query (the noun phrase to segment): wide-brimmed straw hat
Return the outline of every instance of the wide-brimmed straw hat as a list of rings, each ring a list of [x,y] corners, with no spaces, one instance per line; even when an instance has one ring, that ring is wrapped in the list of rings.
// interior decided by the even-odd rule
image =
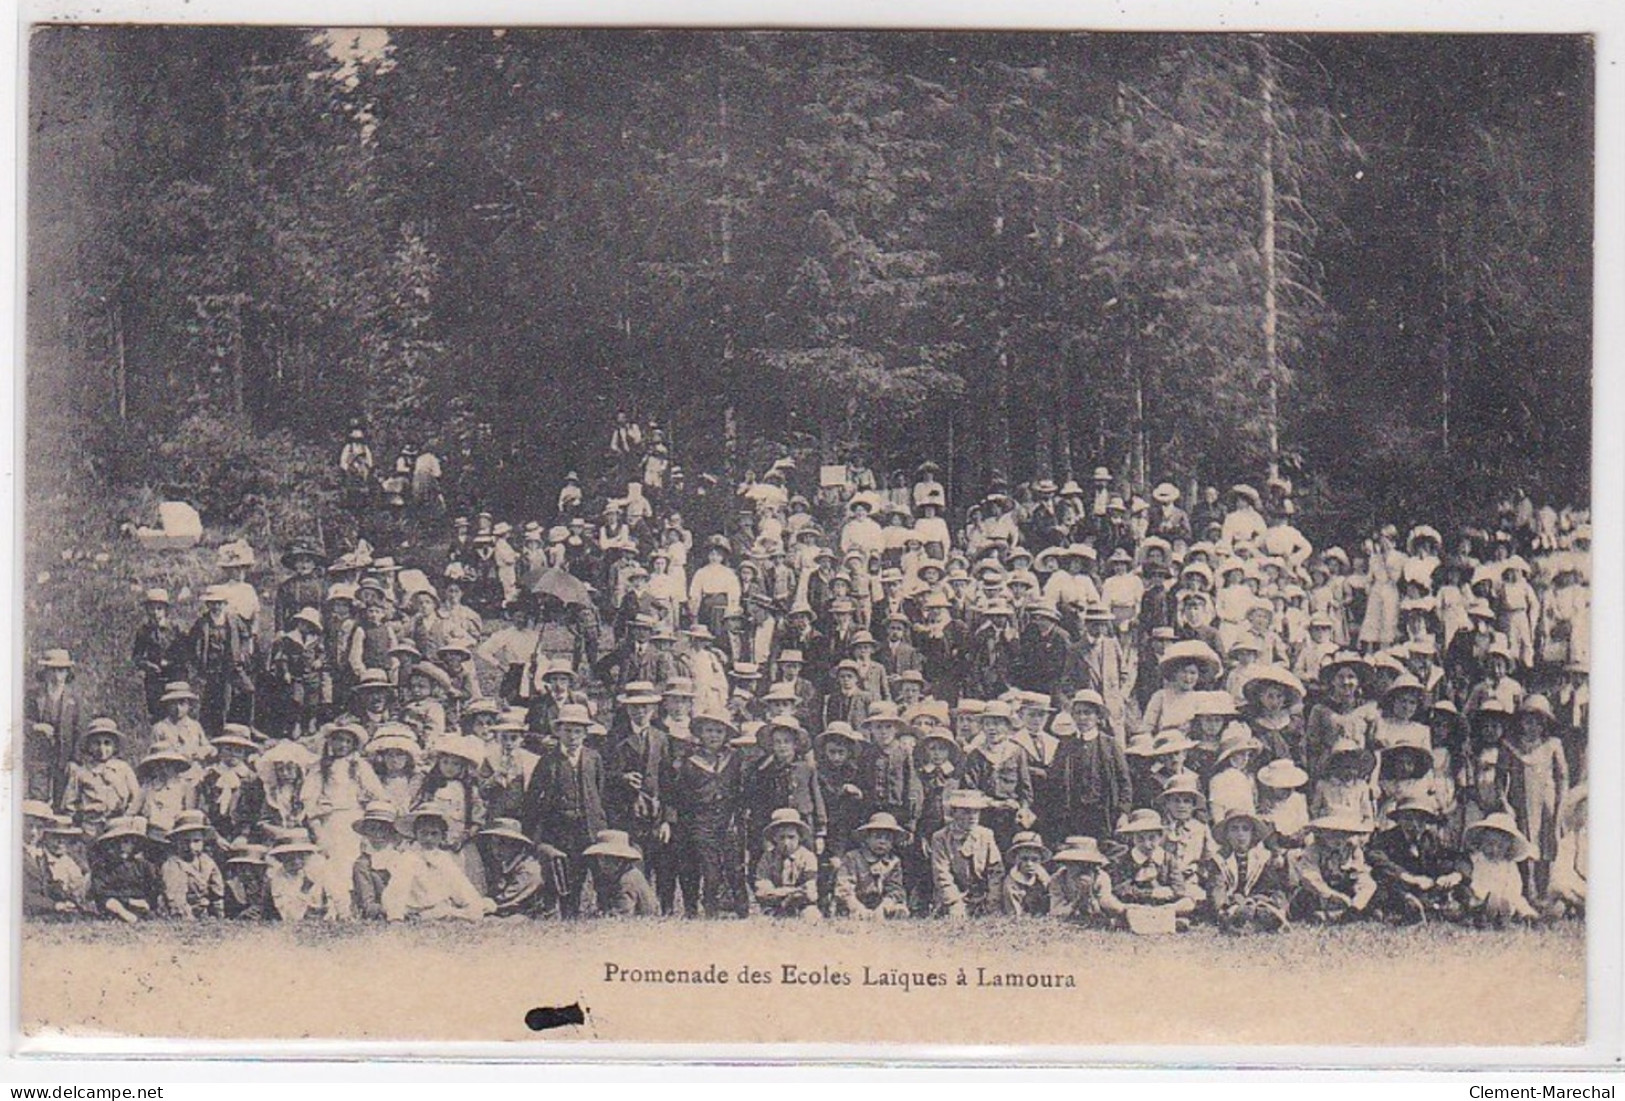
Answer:
[[[1155,809],[1141,808],[1132,811],[1120,819],[1115,832],[1121,835],[1128,835],[1151,832],[1162,833],[1165,828],[1161,816]]]
[[[862,825],[855,827],[854,834],[859,834],[867,832],[888,832],[898,836],[904,835],[907,831],[899,824],[894,816],[887,812],[876,812]]]
[[[515,842],[528,847],[533,843],[524,832],[518,819],[510,817],[498,817],[491,820],[490,824],[476,833],[476,838],[487,839],[501,839]]]
[[[1251,673],[1243,683],[1242,688],[1243,695],[1250,701],[1256,702],[1255,697],[1266,685],[1274,685],[1285,691],[1290,697],[1288,706],[1303,701],[1307,691],[1298,677],[1285,668],[1275,665],[1261,666]]]
[[[778,831],[786,827],[794,827],[804,842],[810,842],[812,838],[812,828],[802,817],[799,811],[791,806],[774,810],[762,831],[764,838],[770,838]]]
[[[1041,835],[1033,831],[1021,831],[1014,834],[1006,853],[1006,863],[1013,863],[1017,853],[1024,850],[1038,852],[1040,860],[1046,862],[1050,860],[1053,854],[1050,848],[1046,846]]]
[[[194,836],[210,837],[214,831],[205,813],[200,810],[182,810],[176,817],[168,831],[166,839],[172,843]]]
[[[1193,662],[1201,669],[1204,677],[1210,680],[1219,676],[1223,668],[1223,664],[1219,657],[1206,643],[1199,640],[1189,639],[1172,643],[1165,650],[1158,663],[1160,673],[1165,675],[1178,664]]]
[[[583,851],[583,856],[589,857],[600,856],[632,860],[640,860],[644,854],[631,842],[629,832],[617,830],[604,830],[597,833],[594,842]]]
[[[160,703],[183,701],[197,702],[199,697],[186,681],[177,681],[166,683],[163,694],[159,698]]]
[[[1068,837],[1065,846],[1052,857],[1058,863],[1066,863],[1089,864],[1103,866],[1110,863],[1111,859],[1103,853],[1098,842],[1093,837]]]
[[[1516,862],[1527,860],[1536,855],[1533,847],[1518,826],[1512,814],[1505,811],[1497,811],[1466,827],[1462,834],[1463,845],[1470,845],[1475,837],[1483,833],[1494,832],[1512,838],[1516,844],[1512,859]]]
[[[1254,828],[1254,844],[1258,843],[1273,833],[1273,824],[1268,820],[1239,807],[1233,807],[1226,812],[1222,820],[1215,824],[1212,831],[1215,837],[1222,838],[1226,829],[1232,822],[1240,820],[1250,821]]]
[[[1354,835],[1370,835],[1374,830],[1374,825],[1362,818],[1348,813],[1324,815],[1309,822],[1309,829],[1316,833],[1334,833]]]

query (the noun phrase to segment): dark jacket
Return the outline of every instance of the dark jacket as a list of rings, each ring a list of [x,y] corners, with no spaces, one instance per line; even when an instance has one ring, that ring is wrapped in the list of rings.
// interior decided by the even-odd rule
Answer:
[[[604,801],[606,774],[602,758],[591,745],[583,745],[577,762],[572,765],[561,745],[552,745],[545,749],[534,769],[523,800],[523,820],[525,831],[533,840],[556,845],[574,859],[598,831],[609,828]]]

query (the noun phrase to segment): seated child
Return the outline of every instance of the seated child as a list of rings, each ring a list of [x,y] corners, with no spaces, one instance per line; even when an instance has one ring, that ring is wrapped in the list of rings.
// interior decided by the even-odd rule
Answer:
[[[990,803],[987,797],[974,788],[953,791],[945,800],[949,822],[934,834],[928,847],[933,883],[933,909],[939,916],[962,917],[981,916],[995,911],[1004,873],[1002,859],[992,830],[980,824],[981,813]]]
[[[38,831],[38,845],[25,839],[24,874],[26,880],[24,902],[25,915],[32,918],[43,917],[62,920],[84,913],[88,907],[89,878],[71,849],[84,833],[68,819],[48,814],[48,808],[41,804],[32,816],[25,805],[25,820],[36,817],[42,806],[47,812],[45,818],[31,822],[31,828]]]
[[[1310,803],[1310,812],[1316,818],[1347,818],[1364,822],[1368,834],[1375,827],[1378,815],[1372,781],[1375,764],[1374,754],[1352,739],[1342,738],[1333,743],[1324,759],[1324,776],[1316,783]]]
[[[94,910],[131,924],[154,917],[161,888],[157,869],[151,858],[152,845],[146,820],[138,816],[112,818],[90,849],[90,897]]]
[[[818,860],[811,848],[812,828],[793,807],[774,810],[764,832],[766,847],[755,868],[754,896],[763,913],[769,916],[817,920],[821,915],[818,909],[819,892],[818,888],[819,868]]]
[[[642,854],[631,842],[626,831],[607,830],[598,832],[595,842],[584,851],[584,856],[593,862],[595,891],[602,888],[599,898],[600,915],[620,917],[657,917],[660,913],[660,907],[654,890],[642,869]]]
[[[1464,830],[1463,843],[1469,854],[1469,913],[1479,926],[1502,927],[1512,921],[1532,921],[1539,916],[1524,894],[1524,878],[1519,865],[1533,857],[1535,851],[1519,830],[1515,820],[1509,812],[1495,812]]]
[[[250,921],[271,920],[274,916],[266,873],[267,869],[266,846],[243,843],[229,851],[224,870],[224,912],[227,919]]]
[[[299,922],[309,920],[337,920],[338,912],[329,895],[324,872],[319,861],[310,859],[319,852],[317,846],[309,841],[301,830],[289,829],[266,852],[270,863],[267,875],[268,892],[276,919],[286,922]]]
[[[1379,822],[1385,825],[1392,824],[1391,811],[1403,803],[1419,803],[1428,806],[1437,815],[1443,815],[1448,807],[1433,770],[1434,762],[1433,753],[1424,747],[1412,745],[1397,745],[1383,750],[1380,755],[1378,794]]]
[[[117,756],[123,736],[113,719],[98,718],[92,720],[82,741],[82,760],[69,764],[67,784],[63,798],[63,808],[94,842],[110,820],[131,814],[140,796],[140,785],[135,772],[127,762]]]
[[[1209,782],[1208,800],[1211,813],[1219,821],[1235,809],[1249,814],[1256,813],[1256,785],[1252,773],[1254,763],[1264,748],[1245,723],[1234,722],[1229,725],[1221,737],[1215,764],[1216,771]]]
[[[1125,905],[1159,906],[1171,904],[1177,916],[1189,915],[1196,907],[1196,902],[1187,895],[1183,878],[1178,874],[1165,844],[1165,828],[1160,814],[1153,809],[1143,808],[1130,812],[1118,826],[1117,833],[1129,846],[1109,868],[1111,887],[1115,899]]]
[[[192,759],[176,747],[154,744],[137,766],[136,775],[142,786],[136,808],[154,829],[166,832],[172,827],[181,811],[198,809],[197,787],[202,775]]]
[[[1415,797],[1397,803],[1387,812],[1392,825],[1376,834],[1368,848],[1368,857],[1379,889],[1373,905],[1378,913],[1397,924],[1421,924],[1430,918],[1454,920],[1461,915],[1460,888],[1464,881],[1461,854],[1448,847],[1440,835],[1443,820],[1431,799]]]
[[[1044,866],[1051,856],[1038,833],[1028,831],[1017,832],[1005,856],[1006,871],[1001,890],[1001,913],[1011,917],[1042,916],[1048,912],[1050,875]]]
[[[1269,827],[1266,843],[1275,851],[1301,847],[1310,821],[1307,800],[1301,789],[1309,780],[1308,774],[1291,760],[1278,759],[1265,764],[1256,775],[1258,806],[1258,815]]]
[[[421,809],[398,820],[403,836],[410,830],[410,836],[416,843],[394,867],[382,899],[387,920],[453,920],[476,921],[494,911],[495,903],[480,894],[468,877],[457,854],[447,848],[449,827],[447,817],[436,809]]]
[[[1160,800],[1165,820],[1164,846],[1170,857],[1175,877],[1183,884],[1183,894],[1199,905],[1206,901],[1207,893],[1201,882],[1201,869],[1213,846],[1214,840],[1207,824],[1196,817],[1196,812],[1202,803],[1199,777],[1189,771],[1172,776],[1164,787]]]
[[[497,817],[475,835],[484,852],[486,876],[494,917],[541,917],[556,907],[557,888],[549,889],[547,870],[538,858],[536,849],[515,818]]]
[[[908,916],[909,908],[901,857],[896,851],[906,834],[893,815],[880,811],[854,831],[857,843],[843,854],[838,864],[834,888],[834,916],[867,919],[888,919]],[[938,741],[938,735],[929,735],[924,743],[928,750]]]
[[[168,833],[167,840],[171,850],[160,869],[163,891],[158,909],[165,917],[186,921],[224,917],[224,880],[218,865],[205,849],[213,833],[206,816],[200,810],[181,811]]]
[[[1068,837],[1064,846],[1054,857],[1058,869],[1049,882],[1048,916],[1097,928],[1108,928],[1122,918],[1124,909],[1113,893],[1110,876],[1107,869],[1111,859],[1102,852],[1094,837]]]
[[[1289,905],[1289,918],[1325,924],[1335,924],[1360,919],[1367,915],[1377,889],[1364,850],[1372,829],[1371,821],[1349,815],[1319,817],[1310,823],[1308,845],[1290,854],[1290,865],[1298,885]]]
[[[351,829],[360,837],[360,852],[351,868],[351,916],[366,921],[387,921],[382,898],[403,854],[403,840],[397,826],[399,816],[395,804],[387,800],[375,800],[365,806],[362,816],[351,823]]]
[[[1207,893],[1221,931],[1229,933],[1278,932],[1285,928],[1289,884],[1284,858],[1265,845],[1272,829],[1267,820],[1236,809],[1228,814],[1215,828],[1216,844],[1208,854],[1202,870]]]

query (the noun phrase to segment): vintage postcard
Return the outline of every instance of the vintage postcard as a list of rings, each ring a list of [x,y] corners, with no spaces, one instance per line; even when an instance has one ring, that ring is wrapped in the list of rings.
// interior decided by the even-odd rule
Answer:
[[[552,1045],[733,1045],[729,1050],[1188,1047],[1573,1048],[1588,1041],[1592,615],[1593,236],[1597,41],[1585,35],[50,24],[28,29],[24,643],[11,777],[20,820],[20,1032],[31,1050],[137,1043],[472,1043],[545,1058]]]

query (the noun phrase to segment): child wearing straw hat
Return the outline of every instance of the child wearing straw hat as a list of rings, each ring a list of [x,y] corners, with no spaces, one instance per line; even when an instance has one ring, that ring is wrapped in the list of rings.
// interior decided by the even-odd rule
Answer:
[[[766,845],[754,868],[753,893],[757,906],[768,916],[816,921],[822,916],[819,910],[819,860],[811,849],[812,829],[795,808],[785,807],[773,812],[763,831]]]
[[[1069,836],[1053,858],[1057,868],[1049,882],[1048,915],[1053,918],[1102,929],[1111,927],[1123,917],[1124,907],[1115,897],[1107,867],[1112,861],[1092,836]]]
[[[1535,852],[1510,813],[1498,811],[1467,827],[1463,834],[1463,843],[1469,854],[1469,911],[1474,921],[1481,926],[1501,927],[1513,921],[1532,921],[1539,916],[1525,894],[1524,879],[1520,866],[1534,856]]]
[[[598,894],[599,915],[626,918],[658,917],[662,911],[656,892],[645,875],[642,866],[642,854],[624,830],[600,830],[595,842],[584,851],[584,857],[592,862],[595,890]]]
[[[556,911],[558,892],[556,884],[549,882],[549,865],[538,859],[537,848],[522,830],[520,820],[510,817],[496,817],[474,836],[485,854],[488,895],[493,905],[492,915],[501,918],[531,918],[547,916]]]
[[[1131,812],[1119,823],[1116,833],[1126,847],[1109,868],[1113,897],[1126,906],[1171,907],[1177,919],[1184,917],[1196,910],[1197,902],[1186,893],[1184,879],[1177,871],[1165,845],[1165,827],[1161,815],[1152,808],[1141,808]]]
[[[1242,683],[1242,693],[1247,705],[1246,721],[1255,736],[1266,748],[1269,759],[1286,757],[1301,764],[1307,759],[1306,726],[1302,710],[1306,690],[1297,676],[1282,667],[1272,665],[1259,668]]]
[[[493,901],[483,896],[465,873],[463,861],[452,851],[446,816],[437,808],[427,806],[397,820],[397,829],[413,843],[394,866],[382,899],[387,920],[451,920],[476,921],[492,913],[496,907]]]
[[[267,875],[268,889],[276,919],[285,922],[336,920],[337,915],[318,856],[318,847],[308,839],[303,830],[286,830],[279,833],[266,853],[270,863]]]
[[[1200,778],[1194,773],[1185,771],[1168,778],[1158,799],[1165,820],[1164,847],[1169,855],[1175,877],[1182,885],[1183,894],[1199,905],[1208,899],[1201,881],[1202,866],[1215,846],[1214,837],[1207,824],[1195,815],[1203,803]]]
[[[833,916],[872,920],[901,918],[909,915],[909,900],[902,859],[898,849],[907,840],[907,833],[890,813],[878,812],[853,832],[857,843],[843,854],[838,863],[834,887]]]
[[[598,831],[609,827],[605,809],[606,771],[601,754],[586,742],[591,719],[584,704],[567,704],[560,708],[553,726],[560,740],[541,755],[526,787],[521,818],[528,836],[554,846],[566,854],[561,909],[565,917],[577,917],[587,868],[578,856],[592,841]]]
[[[81,759],[70,764],[66,789],[62,797],[62,809],[94,841],[108,821],[132,813],[140,797],[140,784],[134,769],[117,754],[124,737],[113,719],[100,717],[91,721],[82,740]]]
[[[1234,808],[1214,827],[1215,845],[1207,855],[1201,873],[1219,929],[1225,933],[1278,932],[1286,928],[1289,885],[1285,861],[1266,844],[1272,830],[1267,820]]]
[[[1301,847],[1310,821],[1307,798],[1301,789],[1309,782],[1308,773],[1289,759],[1279,758],[1263,765],[1255,775],[1258,815],[1269,827],[1267,842],[1274,851]]]
[[[123,816],[110,819],[102,833],[91,842],[89,854],[90,872],[90,900],[94,910],[130,924],[151,918],[155,915],[161,883],[151,855],[153,845],[146,820],[139,816]]]
[[[1309,829],[1310,842],[1304,847],[1289,854],[1289,863],[1298,886],[1289,904],[1288,913],[1292,919],[1333,925],[1366,917],[1378,888],[1364,852],[1372,829],[1371,821],[1343,813],[1324,816],[1312,820]]]
[[[1227,727],[1219,741],[1214,763],[1215,770],[1208,784],[1208,798],[1212,815],[1217,820],[1222,820],[1232,810],[1257,813],[1257,787],[1254,775],[1257,760],[1265,753],[1264,747],[1244,722],[1234,722]]]
[[[167,683],[159,701],[165,710],[163,717],[153,724],[151,731],[151,743],[168,745],[178,749],[192,759],[201,761],[211,756],[210,740],[203,727],[191,714],[199,701],[199,697],[185,681]]]
[[[1008,703],[996,699],[986,704],[980,716],[982,741],[966,754],[963,785],[981,791],[989,800],[986,816],[989,827],[1002,846],[1007,846],[1016,831],[1030,828],[1037,818],[1032,810],[1033,788],[1028,755],[1013,738],[1014,727],[1012,709]]]
[[[39,799],[54,806],[61,806],[70,766],[82,742],[85,709],[79,695],[71,689],[76,663],[67,649],[48,649],[38,660],[35,674],[37,685],[26,699],[25,720],[30,724],[24,769],[27,797]]]
[[[158,911],[167,918],[188,921],[224,917],[224,880],[218,865],[205,849],[214,832],[204,812],[191,810],[179,814],[166,836],[170,851],[160,869],[162,892]]]
[[[977,789],[955,791],[947,800],[949,822],[932,837],[928,848],[933,882],[933,911],[939,916],[961,918],[982,916],[996,910],[1004,873],[1003,861],[992,830],[980,824],[980,817],[991,801]]]
[[[225,896],[223,904],[225,917],[230,920],[265,921],[273,919],[273,912],[267,877],[267,846],[240,841],[228,850],[223,872]]]
[[[1308,759],[1301,764],[1314,779],[1324,776],[1326,757],[1332,746],[1340,741],[1351,740],[1364,746],[1375,718],[1375,709],[1366,704],[1362,694],[1371,671],[1367,661],[1351,651],[1341,651],[1321,667],[1320,682],[1325,692],[1310,712],[1305,734]]]
[[[148,820],[149,825],[166,833],[181,812],[198,808],[197,788],[201,778],[201,770],[197,769],[192,758],[178,748],[158,744],[153,746],[136,767],[136,776],[142,787],[134,809]]]
[[[47,805],[35,801],[33,806],[24,808],[25,818],[35,817],[40,836],[38,846],[24,844],[23,868],[25,883],[23,913],[29,919],[65,920],[85,913],[88,904],[89,878],[72,849],[85,835],[69,818],[49,814]]]
[[[1552,865],[1558,850],[1558,812],[1570,782],[1567,758],[1555,732],[1558,722],[1546,696],[1534,693],[1521,701],[1510,736],[1502,742],[1496,782],[1532,852],[1524,868],[1526,897],[1539,900],[1546,894]]]
[[[677,851],[678,876],[688,917],[699,917],[702,907],[708,916],[720,916],[726,912],[742,917],[747,914],[749,901],[744,882],[744,846],[740,837],[745,765],[745,757],[728,743],[740,733],[732,718],[723,710],[699,710],[690,722],[697,745],[676,763],[663,790],[666,799],[664,835]]]
[[[226,724],[222,734],[211,742],[217,759],[205,768],[198,790],[199,807],[206,813],[219,838],[228,838],[246,835],[258,825],[265,813],[265,793],[263,784],[251,763],[251,757],[259,750],[252,729],[240,724]]]
[[[1052,874],[1044,867],[1053,855],[1038,833],[1029,830],[1016,833],[1005,855],[1006,872],[1000,890],[1000,912],[1008,917],[1038,917],[1047,915],[1049,907],[1049,891]]]
[[[1222,672],[1222,662],[1210,647],[1201,641],[1185,640],[1170,644],[1164,651],[1158,665],[1162,678],[1162,687],[1152,694],[1145,708],[1142,727],[1153,734],[1183,728],[1195,714],[1199,690],[1204,681],[1215,682]]]
[[[365,921],[384,921],[387,917],[383,904],[383,895],[399,862],[403,847],[403,840],[397,828],[400,813],[392,803],[375,800],[366,806],[362,815],[351,823],[351,828],[360,838],[360,853],[351,868],[350,893],[350,912],[354,918]]]
[[[1379,888],[1373,904],[1377,912],[1396,924],[1421,924],[1431,919],[1455,920],[1462,911],[1460,888],[1465,880],[1462,855],[1448,845],[1442,835],[1443,818],[1429,800],[1414,798],[1402,801],[1387,811],[1391,826],[1375,834],[1366,852]]]

